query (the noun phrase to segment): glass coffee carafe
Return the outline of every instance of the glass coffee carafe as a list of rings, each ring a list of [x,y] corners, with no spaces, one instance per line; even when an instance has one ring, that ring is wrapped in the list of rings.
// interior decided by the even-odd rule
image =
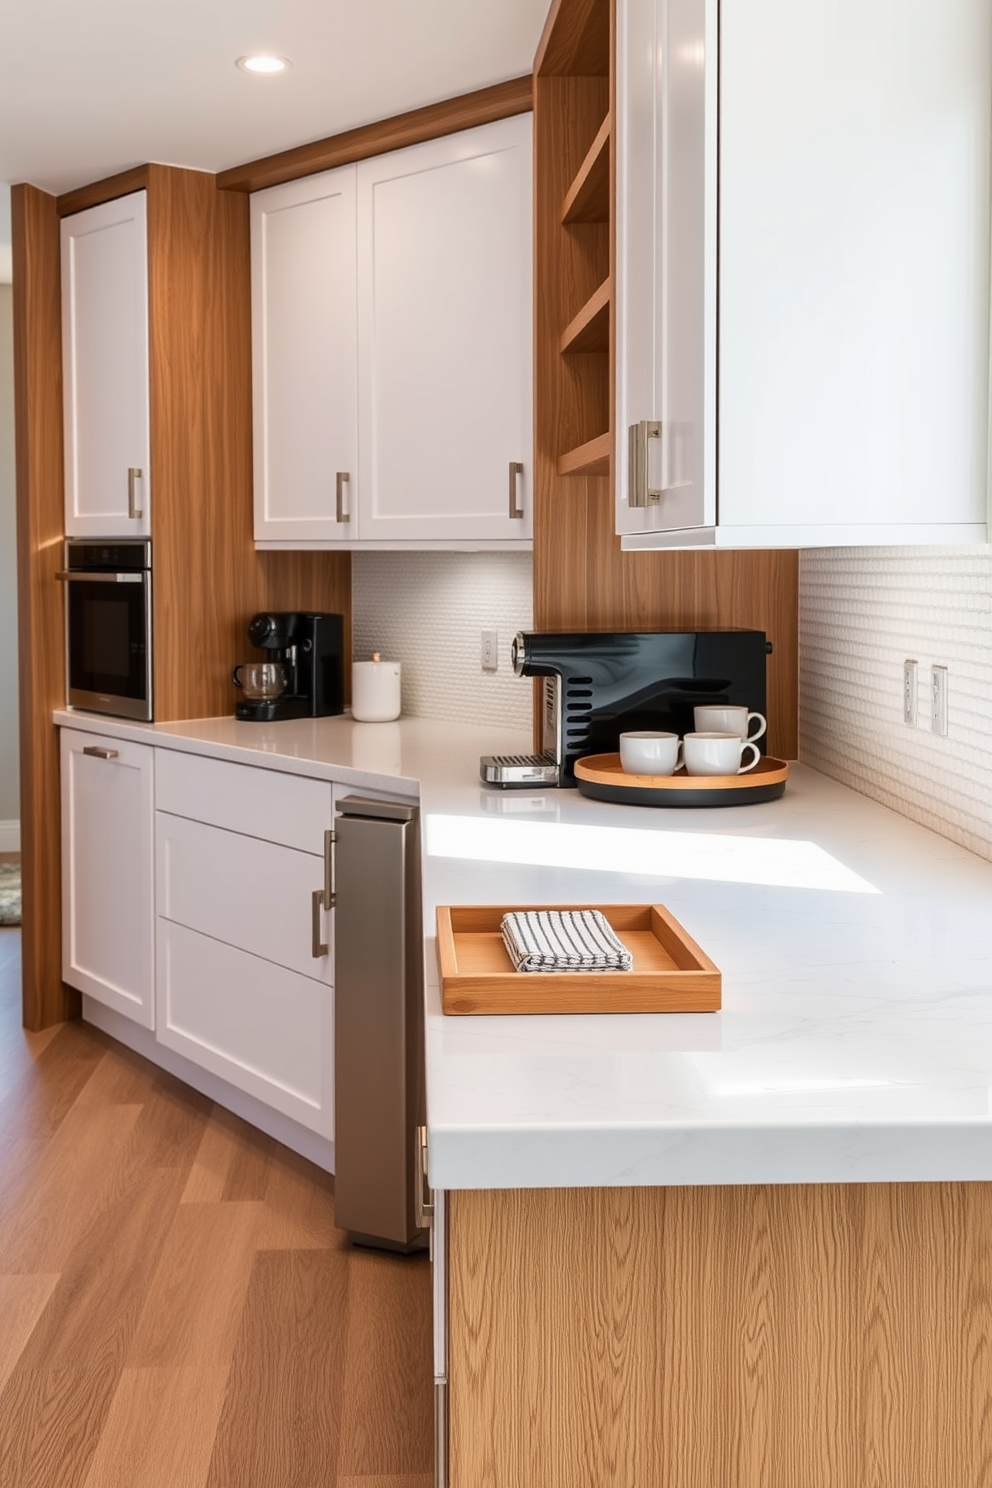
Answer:
[[[246,698],[254,700],[267,700],[279,697],[286,688],[288,680],[286,669],[282,662],[243,662],[235,666],[232,673],[232,680],[236,686],[242,689]]]

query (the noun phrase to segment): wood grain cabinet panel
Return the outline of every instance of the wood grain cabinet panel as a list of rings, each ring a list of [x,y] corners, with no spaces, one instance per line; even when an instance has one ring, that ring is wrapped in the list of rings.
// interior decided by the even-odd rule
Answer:
[[[987,1482],[992,1461],[992,1381],[987,1364],[992,1328],[992,1184],[894,1184],[449,1192],[449,1380],[452,1488],[512,1488],[527,1482],[551,1488],[788,1488],[956,1488]]]

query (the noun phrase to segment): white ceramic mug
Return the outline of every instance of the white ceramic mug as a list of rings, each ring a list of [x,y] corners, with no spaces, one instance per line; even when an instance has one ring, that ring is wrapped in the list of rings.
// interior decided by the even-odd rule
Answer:
[[[756,740],[765,734],[767,726],[766,719],[761,713],[748,710],[744,705],[714,704],[710,705],[698,705],[693,709],[695,729],[699,731],[727,732],[737,734],[743,741]],[[757,720],[757,728],[752,730],[751,724]]]
[[[620,734],[619,747],[622,766],[625,773],[640,775],[673,775],[681,763],[681,745],[677,733],[650,731],[632,731]]]
[[[761,758],[757,745],[750,741],[742,740],[738,734],[725,731],[702,731],[685,734],[683,742],[685,768],[688,775],[709,776],[724,776],[744,773],[754,768]],[[753,757],[749,763],[741,763],[746,752],[750,752]]]

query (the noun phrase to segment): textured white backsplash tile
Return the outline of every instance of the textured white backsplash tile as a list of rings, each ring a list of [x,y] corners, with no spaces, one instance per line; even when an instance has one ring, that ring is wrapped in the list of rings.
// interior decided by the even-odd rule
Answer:
[[[352,563],[354,659],[369,659],[373,650],[402,663],[402,711],[404,715],[530,729],[532,683],[514,676],[510,662],[510,645],[517,630],[530,628],[532,613],[532,559],[528,553],[401,553],[354,553]],[[483,673],[480,666],[480,633],[484,627],[498,630],[499,668],[496,673]]]
[[[807,550],[800,556],[800,759],[986,857],[992,859],[992,547],[966,547]],[[930,726],[930,669],[935,663],[948,667],[948,736],[933,735]],[[914,729],[903,722],[902,695],[903,661],[918,660],[918,723]]]

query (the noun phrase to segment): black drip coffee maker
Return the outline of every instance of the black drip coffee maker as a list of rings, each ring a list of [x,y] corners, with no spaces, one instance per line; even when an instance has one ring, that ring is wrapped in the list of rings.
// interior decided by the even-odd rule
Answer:
[[[266,721],[342,714],[344,705],[343,682],[343,615],[330,613],[279,612],[255,614],[247,628],[248,639],[265,653],[265,662],[240,664],[234,668],[232,679],[245,695],[236,704],[235,715],[239,720]]]

